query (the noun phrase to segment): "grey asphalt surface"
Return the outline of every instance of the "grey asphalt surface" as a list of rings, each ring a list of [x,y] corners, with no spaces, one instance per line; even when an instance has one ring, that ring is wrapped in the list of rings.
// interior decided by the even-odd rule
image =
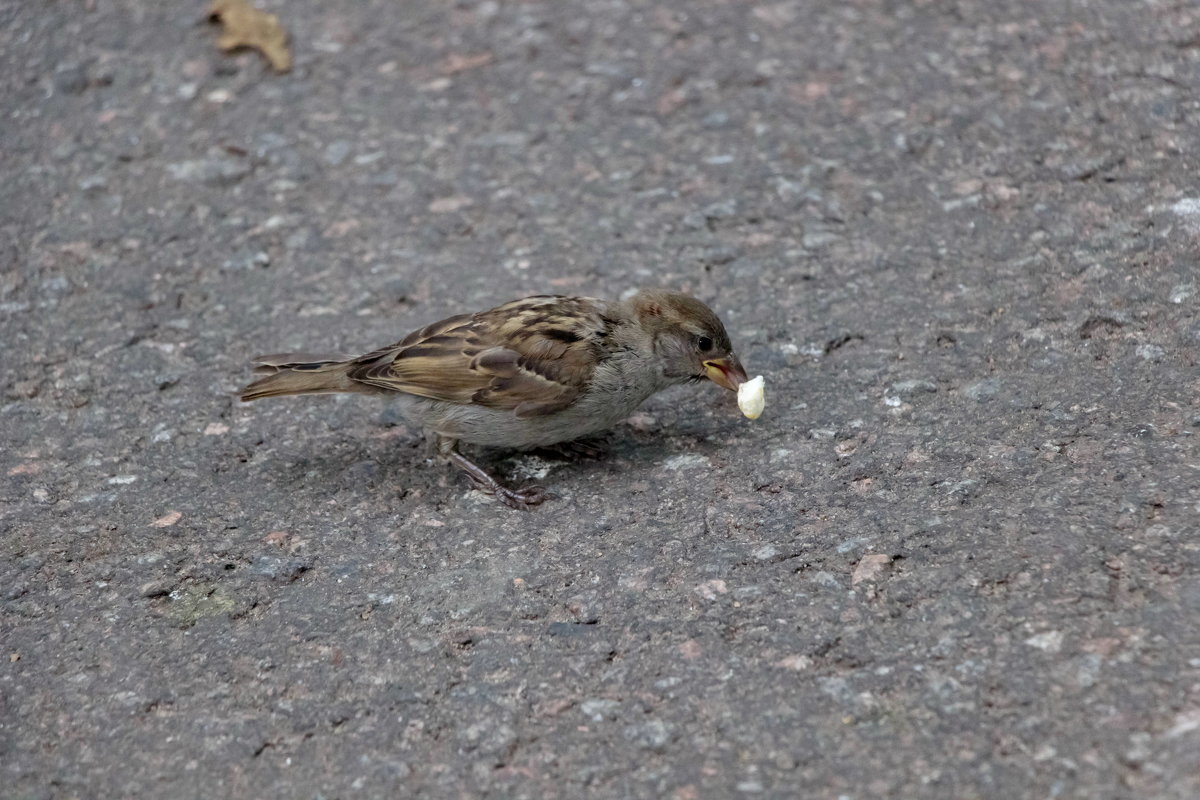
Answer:
[[[202,4],[93,1],[0,6],[0,339],[0,796],[7,798],[219,797],[770,798],[1192,798],[1200,796],[1200,372],[1200,8],[1167,0],[728,3],[270,2],[294,37],[295,70],[277,76],[256,53],[220,54]],[[440,317],[546,291],[613,296],[646,284],[690,290],[721,313],[750,372],[767,376],[768,411],[752,424],[716,386],[688,387],[651,399],[595,462],[490,452],[488,462],[513,482],[540,474],[556,497],[534,513],[511,512],[470,489],[380,400],[354,396],[236,403],[252,354],[292,349],[368,351]]]

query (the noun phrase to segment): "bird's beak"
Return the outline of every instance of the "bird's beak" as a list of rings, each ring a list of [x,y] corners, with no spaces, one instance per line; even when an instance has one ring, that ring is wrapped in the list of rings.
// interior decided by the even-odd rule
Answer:
[[[748,376],[735,355],[731,354],[727,357],[705,361],[703,365],[705,369],[706,377],[722,387],[736,392],[740,384],[748,380]]]

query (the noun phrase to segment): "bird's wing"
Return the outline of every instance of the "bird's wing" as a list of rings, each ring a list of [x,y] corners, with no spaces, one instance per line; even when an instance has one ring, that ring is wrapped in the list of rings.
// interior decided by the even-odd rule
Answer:
[[[374,386],[446,402],[510,410],[522,418],[550,414],[568,407],[588,386],[599,358],[605,353],[604,339],[614,322],[604,315],[606,304],[593,298],[538,296],[518,300],[481,313],[452,317],[412,333],[399,343],[357,359],[349,374],[354,380]]]

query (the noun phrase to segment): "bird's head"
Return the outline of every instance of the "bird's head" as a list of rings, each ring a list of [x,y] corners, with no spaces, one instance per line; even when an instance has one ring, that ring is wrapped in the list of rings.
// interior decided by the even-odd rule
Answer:
[[[654,355],[658,358],[665,377],[679,382],[708,379],[729,390],[736,391],[738,386],[747,380],[747,375],[733,351],[729,337],[721,321],[707,305],[688,295],[656,289],[638,291],[630,300],[635,318],[649,336]]]

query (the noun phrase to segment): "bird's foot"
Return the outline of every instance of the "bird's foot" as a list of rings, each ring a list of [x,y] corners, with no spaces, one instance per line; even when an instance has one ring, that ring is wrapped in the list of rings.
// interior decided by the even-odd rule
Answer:
[[[519,510],[529,510],[545,501],[548,495],[544,487],[537,485],[530,485],[517,490],[511,489],[498,485],[493,493],[500,501],[511,508]]]
[[[455,466],[464,472],[475,488],[494,496],[508,507],[519,510],[530,510],[544,501],[548,495],[544,487],[537,485],[526,486],[520,489],[511,489],[503,485],[481,467],[453,448],[442,447],[443,454],[447,456]]]

